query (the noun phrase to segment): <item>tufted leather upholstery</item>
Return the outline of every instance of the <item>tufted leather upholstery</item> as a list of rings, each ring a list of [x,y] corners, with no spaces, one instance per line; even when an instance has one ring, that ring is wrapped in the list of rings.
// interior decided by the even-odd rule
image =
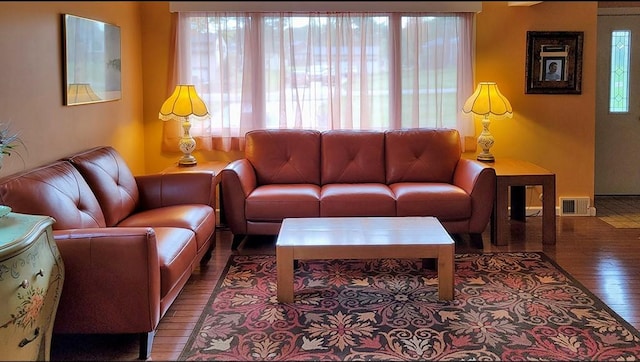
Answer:
[[[453,130],[429,129],[390,130],[385,133],[386,175],[386,183],[391,184],[399,182],[428,182],[453,183],[453,175],[461,156],[460,138],[458,132]]]
[[[95,196],[79,172],[68,162],[58,161],[51,164],[11,175],[4,178],[0,188],[0,204],[10,206],[14,212],[29,214],[50,215],[56,220],[53,228],[60,229],[83,228],[96,228],[105,227],[106,224],[102,210]]]
[[[384,161],[385,143],[384,133],[368,131],[341,131],[326,132],[321,136],[322,144],[321,160],[322,164],[321,173],[322,185],[352,183],[370,183],[385,184],[385,165]]]
[[[190,177],[186,175],[176,174],[167,174],[160,177],[156,174],[155,178],[163,181],[153,186],[159,186],[161,191],[156,194],[159,203],[152,207],[145,203],[141,203],[138,183],[123,159],[112,147],[98,147],[74,155],[68,159],[80,172],[88,182],[104,212],[107,226],[163,226],[187,228],[195,232],[198,253],[200,258],[210,245],[209,241],[215,228],[215,215],[211,213],[212,195],[203,192],[215,190],[212,184],[212,179],[201,174]],[[184,193],[185,184],[195,187],[195,182],[199,182],[198,189],[204,193],[191,192]],[[139,178],[141,183],[143,179],[150,185],[153,181],[154,175]],[[169,201],[172,195],[177,196],[177,200]],[[189,201],[188,197],[196,198]],[[176,180],[171,183],[172,178]]]
[[[157,174],[134,176],[116,150],[110,147],[97,147],[45,165],[0,179],[0,203],[11,207],[14,212],[53,216],[56,221],[53,225],[55,239],[65,266],[65,281],[54,326],[55,333],[139,333],[143,336],[140,352],[140,358],[148,358],[154,333],[160,320],[183,288],[198,262],[207,262],[215,242],[214,179],[210,173]]]
[[[476,161],[461,158],[460,134],[454,129],[429,129],[424,128],[380,131],[361,131],[333,130],[324,132],[304,130],[257,130],[246,133],[246,158],[231,162],[222,172],[223,197],[226,221],[234,235],[234,248],[245,234],[278,234],[283,218],[290,217],[367,216],[436,216],[450,233],[468,233],[476,235],[482,233],[488,224],[495,195],[496,178],[494,169]]]
[[[311,130],[285,130],[273,131],[265,130],[265,131],[252,133],[251,137],[246,137],[245,152],[246,157],[254,167],[258,184],[320,184],[320,178],[320,132]]]
[[[93,190],[100,205],[104,211],[107,226],[114,226],[133,213],[138,205],[139,199],[138,189],[133,175],[121,156],[112,147],[100,147],[76,154],[68,159],[81,173]]]

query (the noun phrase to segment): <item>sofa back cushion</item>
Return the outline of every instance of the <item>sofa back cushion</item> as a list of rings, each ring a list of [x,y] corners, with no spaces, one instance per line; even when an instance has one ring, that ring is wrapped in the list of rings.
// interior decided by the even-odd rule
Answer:
[[[280,129],[276,130],[262,129],[247,132],[245,136],[245,158],[249,160],[255,169],[257,185],[272,184],[320,184],[320,131],[312,130]]]
[[[384,133],[376,131],[338,130],[323,131],[321,149],[322,167],[321,176],[322,184],[337,183],[385,183],[384,140]]]
[[[437,182],[452,183],[454,171],[461,156],[460,136],[456,129],[440,129],[416,128],[412,129],[389,130],[385,132],[386,172],[387,185],[399,182]]]
[[[56,221],[53,225],[54,230],[97,227],[105,227],[105,221],[103,213],[97,200],[90,188],[79,172],[70,163],[63,161],[57,161],[50,164],[4,177],[0,181],[0,204],[11,207],[13,212],[29,214],[46,215],[53,217]]]
[[[117,151],[109,146],[99,146],[69,157],[68,160],[77,168],[93,191],[103,211],[107,226],[115,226],[122,220],[134,212],[139,202],[139,194],[136,181],[127,164]]]

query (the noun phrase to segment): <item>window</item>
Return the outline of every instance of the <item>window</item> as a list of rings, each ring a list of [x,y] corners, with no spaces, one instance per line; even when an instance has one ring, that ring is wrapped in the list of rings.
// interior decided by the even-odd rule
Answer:
[[[210,124],[193,124],[192,133],[224,140],[217,148],[227,151],[232,148],[230,139],[243,137],[248,130],[259,128],[352,129],[378,130],[415,127],[456,128],[465,136],[474,136],[473,120],[460,111],[465,100],[473,91],[471,51],[473,13],[400,14],[396,13],[251,13],[185,12],[178,15],[177,44],[177,83],[193,83],[212,114]]]
[[[611,49],[611,67],[610,82],[609,109],[611,113],[624,113],[629,112],[629,87],[630,65],[630,31],[613,31],[611,38],[612,42]]]

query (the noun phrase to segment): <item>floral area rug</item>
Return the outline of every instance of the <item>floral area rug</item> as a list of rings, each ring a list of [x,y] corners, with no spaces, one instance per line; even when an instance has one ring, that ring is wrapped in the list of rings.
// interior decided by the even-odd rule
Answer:
[[[278,303],[276,297],[276,256],[231,256],[223,274],[181,355],[180,360],[287,360],[292,361],[315,360],[559,360],[637,360],[640,356],[640,334],[542,252],[457,254],[455,258],[455,300],[439,301],[437,295],[437,271],[423,268],[420,259],[326,260],[300,260],[295,271],[294,303]]]

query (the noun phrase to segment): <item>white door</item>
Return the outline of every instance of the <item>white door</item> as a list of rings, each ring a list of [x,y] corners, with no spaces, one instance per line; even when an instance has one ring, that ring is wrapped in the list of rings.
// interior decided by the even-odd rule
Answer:
[[[596,103],[595,166],[595,195],[640,195],[640,8],[620,8],[604,9],[600,8],[598,17]],[[619,30],[630,31],[630,59],[628,112],[611,112],[609,107],[611,76],[612,40],[612,32]],[[603,16],[603,11],[609,14]]]

